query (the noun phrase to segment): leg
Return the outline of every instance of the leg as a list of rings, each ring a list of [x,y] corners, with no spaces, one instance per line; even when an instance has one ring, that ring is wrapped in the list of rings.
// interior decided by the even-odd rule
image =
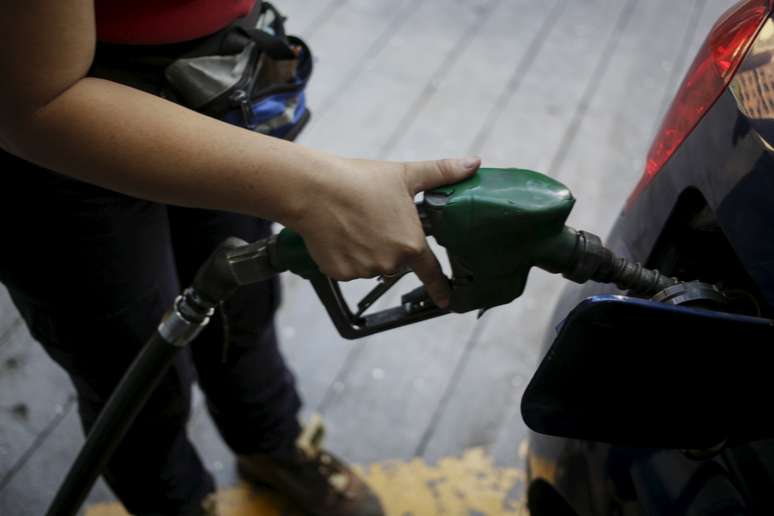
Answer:
[[[300,430],[296,417],[301,403],[295,388],[293,377],[280,354],[273,324],[273,314],[279,302],[279,282],[275,279],[242,288],[222,306],[213,320],[191,346],[200,384],[206,395],[209,410],[225,441],[235,453],[278,452],[293,445]],[[173,243],[181,282],[185,284],[191,281],[196,271],[217,245],[230,235],[251,242],[270,235],[269,222],[235,214],[171,207],[169,212]]]
[[[67,370],[76,388],[83,427],[89,429],[121,376],[153,330],[179,289],[170,246],[166,211],[165,207],[137,200],[57,176],[8,155],[0,154],[4,170],[15,177],[4,185],[0,198],[0,231],[15,251],[0,254],[0,280],[5,283],[32,333],[54,360]],[[215,487],[184,432],[190,401],[190,385],[193,375],[190,358],[184,354],[170,368],[109,464],[104,477],[130,512],[138,514],[185,514]]]

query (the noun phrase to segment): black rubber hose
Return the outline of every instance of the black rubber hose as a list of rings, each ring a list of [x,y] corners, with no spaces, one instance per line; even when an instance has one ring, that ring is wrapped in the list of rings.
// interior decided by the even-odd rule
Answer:
[[[105,466],[139,412],[174,359],[176,353],[185,348],[170,343],[163,339],[158,332],[154,333],[130,367],[113,393],[89,433],[85,443],[54,499],[47,512],[47,516],[75,516]]]

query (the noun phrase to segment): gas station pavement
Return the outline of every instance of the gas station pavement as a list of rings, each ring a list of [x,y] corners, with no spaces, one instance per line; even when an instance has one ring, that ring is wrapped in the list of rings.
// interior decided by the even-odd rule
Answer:
[[[659,120],[705,34],[732,0],[623,0],[391,0],[276,0],[275,5],[288,16],[287,29],[307,40],[315,56],[315,69],[307,95],[313,118],[298,142],[353,157],[412,160],[480,154],[485,165],[528,168],[546,173],[567,184],[578,200],[568,224],[605,235],[642,171],[645,155]],[[524,295],[509,305],[492,309],[478,320],[475,314],[451,315],[355,341],[340,339],[308,284],[298,277],[283,276],[284,295],[277,323],[283,351],[292,368],[305,401],[303,416],[320,413],[327,424],[326,447],[357,465],[381,497],[389,515],[478,514],[524,514],[526,430],[519,413],[519,399],[535,368],[563,281],[534,270]],[[32,340],[4,291],[0,289],[0,515],[42,515],[83,441],[70,381]],[[197,390],[188,431],[218,481],[223,515],[292,514],[286,500],[244,487],[235,476],[232,456],[217,436]],[[91,493],[84,512],[90,516],[125,514],[101,480]],[[344,290],[355,296],[368,287],[357,281]],[[404,279],[387,302],[414,286]]]

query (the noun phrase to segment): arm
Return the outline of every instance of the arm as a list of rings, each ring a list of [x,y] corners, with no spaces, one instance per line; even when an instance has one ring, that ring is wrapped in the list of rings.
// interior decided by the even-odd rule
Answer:
[[[239,212],[278,221],[300,232],[321,271],[338,280],[392,272],[405,263],[413,267],[439,305],[444,303],[449,291],[436,260],[428,248],[413,206],[414,192],[464,178],[478,167],[477,159],[465,164],[455,159],[436,162],[398,163],[349,160],[231,126],[148,94],[109,81],[84,77],[92,61],[95,42],[93,0],[54,2],[47,0],[13,0],[6,2],[0,28],[7,42],[0,54],[0,144],[8,151],[60,173],[142,198],[173,204]]]

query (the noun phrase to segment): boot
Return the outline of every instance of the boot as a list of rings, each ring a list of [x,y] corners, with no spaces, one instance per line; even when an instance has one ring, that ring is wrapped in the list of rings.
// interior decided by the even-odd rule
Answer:
[[[273,454],[258,454],[237,456],[238,471],[243,478],[254,484],[267,486],[286,495],[291,501],[311,516],[382,516],[384,512],[376,495],[355,472],[342,461],[320,447],[324,431],[321,419],[317,415],[305,426],[294,447],[290,452],[279,457]]]

